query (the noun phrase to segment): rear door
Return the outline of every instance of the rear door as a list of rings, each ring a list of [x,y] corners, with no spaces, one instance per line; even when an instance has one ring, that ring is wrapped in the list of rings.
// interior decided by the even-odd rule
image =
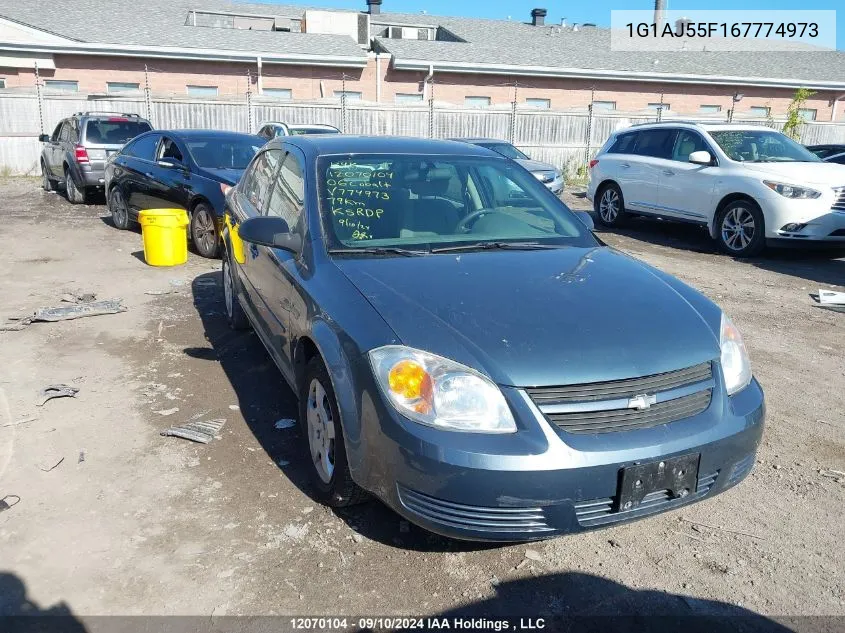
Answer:
[[[638,131],[633,151],[633,155],[620,162],[620,178],[625,184],[623,188],[624,204],[628,208],[662,215],[659,199],[659,189],[663,170],[667,168],[675,138],[677,134],[677,129],[660,127]]]
[[[717,167],[689,163],[689,156],[692,152],[707,151],[712,156],[716,156],[713,150],[698,131],[680,128],[674,144],[671,157],[661,172],[659,203],[666,214],[681,219],[706,222],[714,211],[717,201],[713,200],[715,187],[719,171]]]
[[[157,133],[151,133],[132,142],[116,160],[120,175],[119,180],[122,184],[124,196],[132,214],[137,215],[138,211],[158,207],[155,196],[151,192],[149,184],[155,162],[155,156],[161,136]]]

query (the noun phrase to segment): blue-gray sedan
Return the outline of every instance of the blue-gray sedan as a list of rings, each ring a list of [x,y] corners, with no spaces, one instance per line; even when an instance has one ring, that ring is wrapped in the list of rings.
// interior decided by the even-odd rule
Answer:
[[[408,519],[435,532],[460,538],[507,541],[540,538],[615,524],[671,509],[718,494],[741,481],[751,470],[763,429],[764,401],[738,330],[717,305],[679,280],[602,244],[591,232],[591,217],[574,213],[527,171],[490,150],[456,142],[338,136],[276,138],[259,152],[227,199],[223,265],[226,311],[233,328],[253,327],[300,401],[299,415],[317,496],[327,504],[343,507],[374,495]]]

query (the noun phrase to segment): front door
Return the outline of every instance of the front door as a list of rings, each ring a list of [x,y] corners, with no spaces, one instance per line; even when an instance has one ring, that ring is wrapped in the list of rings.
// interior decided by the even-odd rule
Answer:
[[[63,162],[63,152],[61,148],[61,137],[65,133],[66,121],[62,121],[56,127],[46,148],[45,155],[45,160],[48,172],[54,177],[61,180],[64,176],[62,172]]]
[[[157,150],[155,164],[152,171],[153,176],[149,184],[151,196],[155,198],[160,208],[174,208],[187,209],[191,196],[191,175],[184,158],[185,153],[177,141],[170,137],[163,136]]]

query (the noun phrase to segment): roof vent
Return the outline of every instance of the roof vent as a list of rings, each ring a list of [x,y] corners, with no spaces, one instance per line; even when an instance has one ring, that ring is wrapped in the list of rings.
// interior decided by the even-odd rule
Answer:
[[[531,11],[532,23],[533,26],[543,26],[545,22],[545,18],[547,14],[547,10],[544,8],[536,8]]]
[[[594,23],[583,23],[582,26],[582,28],[595,28],[598,26]]]
[[[380,14],[380,8],[383,0],[367,0],[368,11],[371,15],[375,15]]]

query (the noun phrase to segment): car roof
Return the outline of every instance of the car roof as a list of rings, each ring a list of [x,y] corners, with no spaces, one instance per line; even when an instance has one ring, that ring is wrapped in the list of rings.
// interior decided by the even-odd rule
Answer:
[[[489,138],[477,137],[479,138],[472,137],[462,138],[453,138],[448,140],[450,140],[473,144],[485,143],[506,144],[510,145],[510,142],[502,139]]]
[[[223,139],[227,138],[238,139],[251,138],[265,140],[253,134],[211,129],[174,129],[172,130],[153,130],[158,133],[170,135],[184,140],[213,137]]]
[[[307,152],[311,152],[317,155],[350,154],[422,154],[491,157],[501,158],[501,156],[483,147],[457,141],[406,137],[378,136],[355,136],[354,135],[324,135],[281,137],[269,142],[278,145],[284,143],[296,146]]]
[[[279,121],[265,121],[260,124],[259,127],[263,127],[269,125],[284,126],[290,128],[305,128],[328,129],[338,129],[337,127],[330,124],[316,123],[300,123],[296,124]]]
[[[659,129],[667,127],[679,127],[691,129],[697,129],[701,131],[762,131],[778,131],[763,125],[758,125],[737,123],[717,122],[705,122],[685,120],[665,120],[660,122],[642,123],[633,125],[629,127],[617,131],[616,135],[630,132],[653,129]]]

